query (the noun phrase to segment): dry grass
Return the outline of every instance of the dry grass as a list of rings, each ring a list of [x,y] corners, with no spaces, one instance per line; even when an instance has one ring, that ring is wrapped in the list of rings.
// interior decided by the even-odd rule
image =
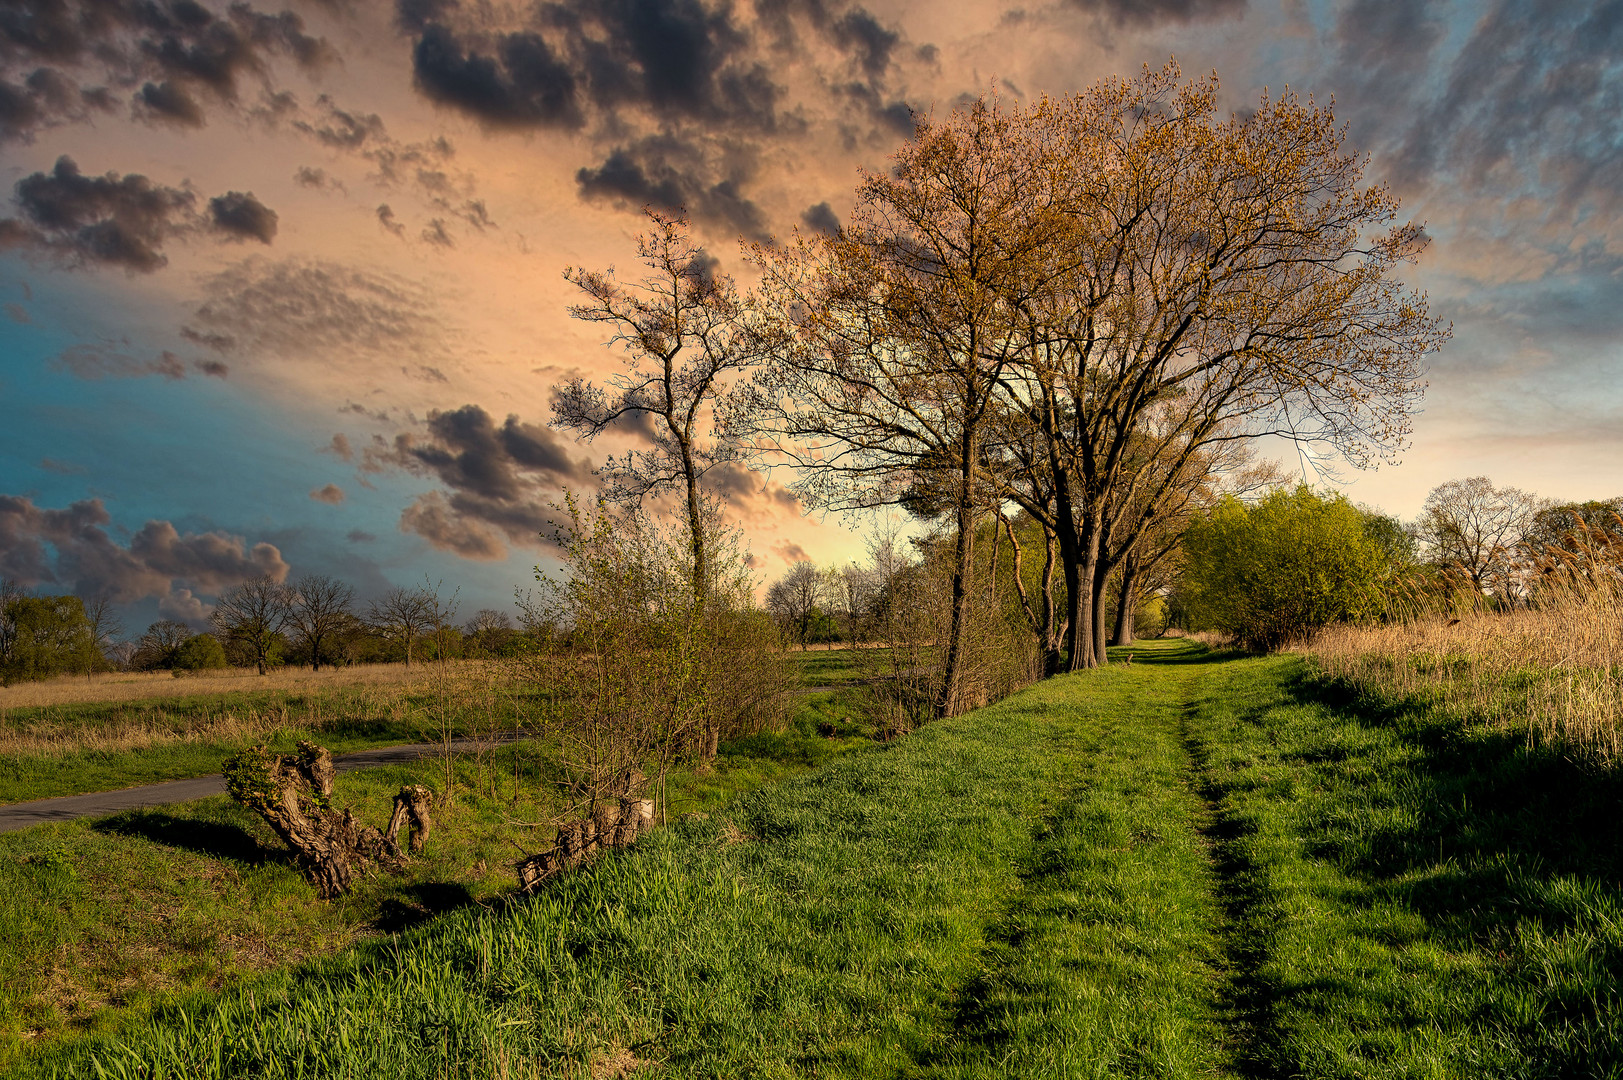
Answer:
[[[261,677],[251,669],[230,669],[187,673],[178,678],[170,672],[101,673],[89,676],[70,676],[0,688],[0,717],[7,710],[76,704],[114,702],[236,692],[278,691],[288,693],[311,693],[338,687],[415,685],[426,678],[432,665],[372,664],[319,670],[285,668]],[[462,662],[450,661],[452,667]]]
[[[1609,764],[1623,758],[1623,579],[1614,562],[1553,551],[1543,566],[1529,605],[1501,613],[1451,597],[1412,604],[1407,618],[1378,627],[1341,626],[1323,630],[1305,650],[1325,673],[1386,694],[1424,696],[1466,717],[1528,732],[1530,740],[1559,744]]]

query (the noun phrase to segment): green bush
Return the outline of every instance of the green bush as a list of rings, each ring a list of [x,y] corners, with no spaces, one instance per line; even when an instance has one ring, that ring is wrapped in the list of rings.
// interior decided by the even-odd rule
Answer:
[[[1366,515],[1340,495],[1319,495],[1303,484],[1294,490],[1278,489],[1250,507],[1230,496],[1190,527],[1185,537],[1187,602],[1194,628],[1225,631],[1250,649],[1272,650],[1306,638],[1326,624],[1363,618],[1377,612],[1388,552],[1367,527]]]
[[[220,641],[208,632],[189,637],[180,647],[177,653],[174,665],[177,669],[189,670],[222,669],[228,666],[226,652]]]

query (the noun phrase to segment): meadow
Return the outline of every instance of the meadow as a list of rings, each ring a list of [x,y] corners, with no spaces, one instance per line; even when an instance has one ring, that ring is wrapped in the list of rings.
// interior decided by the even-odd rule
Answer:
[[[520,899],[503,890],[489,849],[457,839],[441,865],[383,895],[322,905],[307,898],[273,850],[229,847],[251,831],[222,806],[187,810],[221,845],[208,853],[164,843],[162,829],[72,827],[150,846],[151,858],[196,859],[187,880],[254,879],[264,907],[291,913],[269,941],[284,954],[258,968],[207,970],[217,944],[196,950],[186,975],[116,1002],[64,1034],[12,1042],[17,1076],[512,1077],[550,1076],[1599,1077],[1623,1073],[1620,782],[1612,768],[1418,698],[1386,695],[1316,669],[1300,656],[1245,657],[1169,640],[1135,646],[1136,664],[1051,678],[993,705],[883,744],[807,733],[844,704],[825,697],[781,736],[759,736],[695,786],[670,825]],[[94,868],[49,828],[11,842],[3,894],[65,895]],[[540,790],[546,756],[490,760],[488,776],[466,775],[457,802],[474,821],[514,785]],[[413,912],[300,952],[341,908],[386,900]],[[473,902],[433,902],[427,886],[463,888]],[[26,937],[10,913],[5,941]]]

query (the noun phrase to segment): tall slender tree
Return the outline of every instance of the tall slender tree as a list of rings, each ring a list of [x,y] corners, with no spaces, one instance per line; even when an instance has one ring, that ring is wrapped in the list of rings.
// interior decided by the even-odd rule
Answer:
[[[691,587],[701,601],[709,589],[711,569],[706,540],[704,477],[713,469],[742,459],[745,447],[734,432],[718,421],[717,408],[731,381],[759,362],[763,340],[731,277],[716,273],[714,262],[694,240],[686,217],[646,210],[652,228],[638,238],[638,256],[651,273],[639,282],[623,283],[612,272],[567,268],[564,276],[589,298],[569,310],[575,318],[611,327],[610,344],[624,347],[623,370],[611,377],[606,388],[577,377],[556,390],[552,404],[554,426],[573,431],[589,442],[620,424],[639,429],[649,446],[610,457],[599,471],[605,482],[603,497],[612,504],[640,508],[649,497],[674,492],[682,498],[691,560]]]

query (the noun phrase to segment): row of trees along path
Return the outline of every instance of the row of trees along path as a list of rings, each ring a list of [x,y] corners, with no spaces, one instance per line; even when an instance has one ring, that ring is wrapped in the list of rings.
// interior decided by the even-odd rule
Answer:
[[[1394,274],[1427,243],[1420,224],[1397,221],[1398,202],[1385,186],[1364,184],[1365,158],[1348,148],[1330,109],[1288,94],[1222,119],[1216,77],[1185,82],[1172,64],[1132,79],[1105,79],[1083,94],[1024,107],[985,97],[941,120],[924,118],[884,172],[863,173],[850,221],[834,233],[745,248],[761,285],[744,297],[689,240],[684,220],[656,214],[639,251],[655,276],[628,288],[608,274],[567,271],[588,298],[573,314],[613,326],[628,362],[607,390],[577,379],[555,397],[554,422],[592,439],[623,419],[652,418],[652,447],[609,460],[607,498],[632,505],[670,489],[686,499],[695,593],[704,592],[703,482],[707,473],[741,461],[798,466],[793,489],[807,507],[839,510],[922,504],[952,524],[952,608],[936,712],[959,712],[975,525],[1012,503],[1042,526],[1048,567],[1061,569],[1063,601],[1046,573],[1041,601],[1024,600],[1051,672],[1105,663],[1107,581],[1119,570],[1128,621],[1137,577],[1164,554],[1200,494],[1246,466],[1245,440],[1273,434],[1365,465],[1402,447],[1421,393],[1421,359],[1450,335]]]

